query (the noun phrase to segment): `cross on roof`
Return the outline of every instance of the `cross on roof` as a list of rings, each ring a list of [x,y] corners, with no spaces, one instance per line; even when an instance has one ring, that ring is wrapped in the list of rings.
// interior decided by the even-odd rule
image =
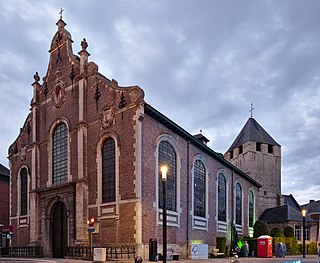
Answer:
[[[61,8],[60,9],[59,15],[60,13],[60,19],[62,19],[62,14],[64,10],[65,9]]]
[[[251,109],[249,111],[251,114],[251,118],[253,118],[253,110],[256,108],[253,107],[253,103],[251,103]]]

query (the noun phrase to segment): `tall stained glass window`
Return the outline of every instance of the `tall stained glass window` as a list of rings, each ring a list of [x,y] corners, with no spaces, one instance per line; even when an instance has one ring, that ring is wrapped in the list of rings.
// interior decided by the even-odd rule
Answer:
[[[236,224],[241,225],[242,223],[242,189],[240,183],[237,183],[236,186],[236,196],[235,194],[236,200],[236,206],[235,208],[236,214],[235,218]]]
[[[226,212],[227,198],[227,194],[226,181],[225,177],[221,172],[218,176],[218,220],[221,221],[226,222],[226,217],[227,213]]]
[[[107,139],[106,139],[103,145],[102,152],[102,202],[104,203],[108,202],[112,202],[116,200],[116,183],[115,178],[116,180],[115,164],[116,166],[115,157],[115,142],[113,138],[109,138]]]
[[[203,164],[200,160],[196,160],[194,164],[194,214],[195,216],[204,217],[206,216],[206,181],[205,168]]]
[[[166,141],[162,141],[159,143],[158,156],[158,162],[159,166],[158,169],[159,173],[158,180],[159,186],[158,184],[159,204],[159,208],[162,208],[162,176],[159,168],[163,165],[167,165],[168,169],[167,176],[167,209],[172,211],[176,211],[177,203],[177,188],[176,159],[176,155],[175,151],[170,143]]]
[[[65,123],[60,123],[55,129],[53,133],[53,145],[52,149],[53,163],[53,184],[57,184],[66,182],[68,177],[68,131],[67,127]]]

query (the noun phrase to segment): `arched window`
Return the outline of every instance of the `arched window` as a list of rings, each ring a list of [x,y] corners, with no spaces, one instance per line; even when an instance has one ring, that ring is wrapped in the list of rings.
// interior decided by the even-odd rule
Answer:
[[[204,217],[206,216],[206,181],[205,168],[203,164],[200,160],[196,160],[194,164],[194,214],[195,216]]]
[[[162,178],[160,170],[160,167],[165,164],[168,168],[167,177],[167,209],[172,211],[176,211],[177,195],[177,186],[176,163],[176,154],[173,148],[169,142],[165,141],[161,141],[159,144],[158,155],[158,163],[159,167],[158,168],[159,174],[158,178],[159,186],[158,184],[159,204],[159,208],[162,208]]]
[[[236,213],[235,220],[237,225],[241,225],[242,223],[242,189],[240,183],[237,183],[236,186],[236,192],[235,196],[236,198],[235,205],[236,205],[235,209]]]
[[[52,155],[53,159],[52,165],[53,173],[53,184],[57,184],[62,183],[67,181],[68,175],[68,132],[67,125],[64,123],[60,123],[55,129],[53,133]]]
[[[27,215],[28,199],[28,172],[26,168],[22,168],[20,172],[20,215]]]
[[[115,142],[113,138],[107,138],[104,143],[102,149],[102,202],[104,203],[108,202],[112,202],[116,200],[116,180],[115,182],[116,177],[115,164],[116,166],[115,153]]]
[[[249,206],[249,227],[253,227],[254,223],[254,196],[252,191],[250,189],[248,198],[249,202],[248,204]]]
[[[218,220],[221,221],[226,222],[227,218],[226,215],[227,215],[226,211],[227,199],[227,194],[226,181],[225,177],[221,172],[218,177]]]

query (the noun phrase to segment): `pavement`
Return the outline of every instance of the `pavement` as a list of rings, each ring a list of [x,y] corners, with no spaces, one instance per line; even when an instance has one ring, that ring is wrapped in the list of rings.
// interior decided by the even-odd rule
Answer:
[[[237,259],[239,263],[248,263],[246,262],[255,263],[253,262],[260,263],[274,263],[272,262],[281,263],[319,263],[316,255],[307,255],[306,258],[302,258],[302,256],[287,256],[284,258],[254,258],[256,257],[248,258],[239,258]],[[45,258],[0,258],[0,263],[10,262],[13,263],[98,263],[98,261],[93,261],[73,259],[67,259]],[[200,260],[194,259],[193,260],[189,259],[181,259],[178,261],[169,260],[168,263],[236,263],[235,259],[231,258],[211,258],[209,259],[204,259]],[[134,260],[113,260],[111,261],[107,261],[107,263],[130,263],[130,262],[134,263]],[[155,263],[147,260],[143,260],[143,263]],[[159,263],[163,263],[160,260]]]

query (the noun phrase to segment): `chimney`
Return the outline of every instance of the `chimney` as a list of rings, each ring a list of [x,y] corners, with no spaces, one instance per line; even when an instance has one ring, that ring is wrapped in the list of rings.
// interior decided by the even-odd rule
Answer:
[[[315,200],[309,200],[309,203],[311,203],[315,202]]]

